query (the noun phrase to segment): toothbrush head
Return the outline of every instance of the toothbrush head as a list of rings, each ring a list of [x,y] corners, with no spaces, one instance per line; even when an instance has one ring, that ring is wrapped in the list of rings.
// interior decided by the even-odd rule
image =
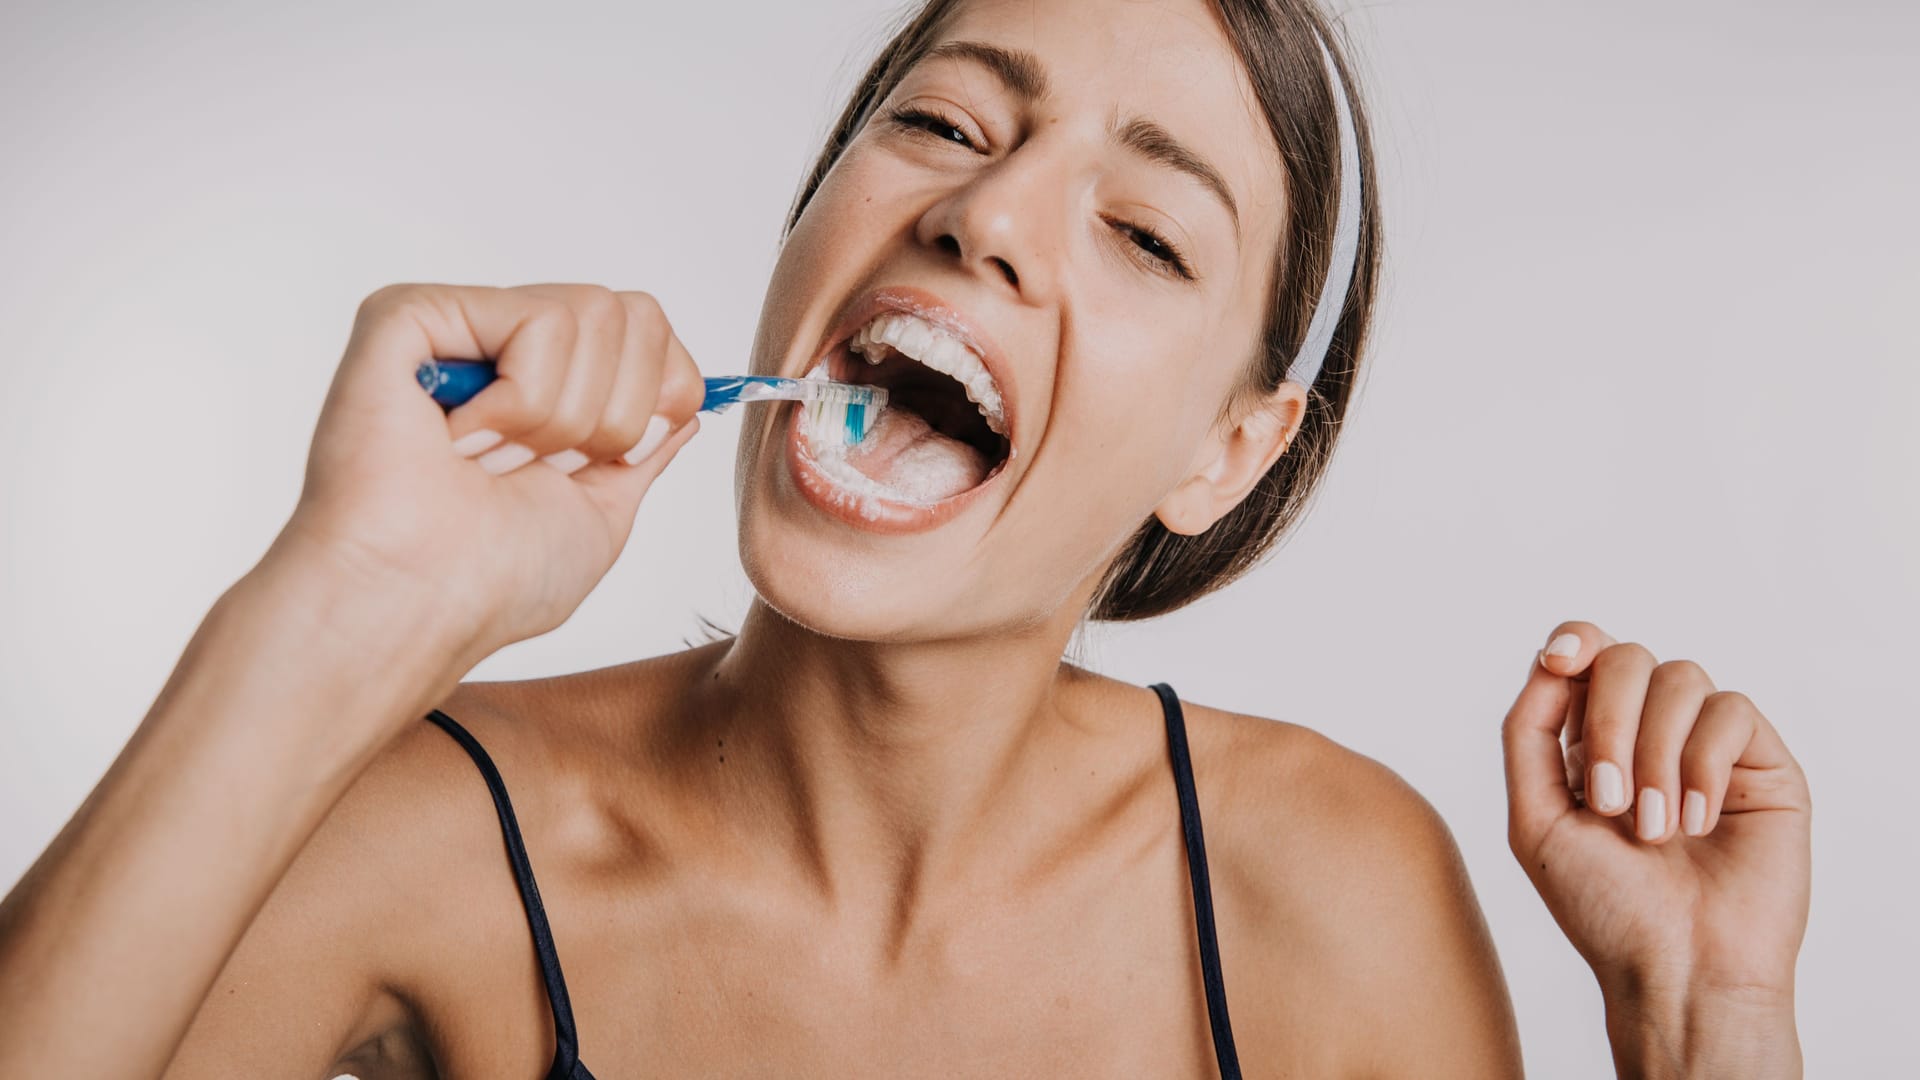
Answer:
[[[859,444],[872,433],[886,405],[887,395],[884,389],[874,386],[802,380],[808,387],[808,397],[802,401],[803,421],[809,440],[817,444],[850,446]]]

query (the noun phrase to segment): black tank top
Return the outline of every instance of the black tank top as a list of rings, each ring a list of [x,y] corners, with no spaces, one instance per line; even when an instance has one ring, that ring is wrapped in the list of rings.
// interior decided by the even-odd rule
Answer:
[[[1178,698],[1169,686],[1159,683],[1151,687],[1161,701],[1177,796],[1191,886],[1206,1005],[1221,1080],[1240,1080],[1241,1076],[1229,1020],[1222,975],[1200,813],[1193,778],[1183,713]],[[505,785],[489,755],[475,738],[447,714],[435,708],[427,717],[453,738],[470,756],[483,776],[496,807],[508,856],[526,913],[554,1021],[556,1052],[546,1080],[594,1080],[579,1056],[578,1039],[567,991],[551,931]]]

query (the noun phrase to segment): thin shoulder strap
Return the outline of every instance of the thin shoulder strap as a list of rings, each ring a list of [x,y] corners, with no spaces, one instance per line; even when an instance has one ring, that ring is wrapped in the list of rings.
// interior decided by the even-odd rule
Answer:
[[[508,793],[495,764],[480,743],[459,723],[437,708],[426,717],[452,737],[470,756],[484,778],[496,807],[506,848],[526,914],[553,1015],[556,1038],[556,1054],[550,1077],[573,1076],[578,1060],[577,1036],[568,994],[548,921]]]
[[[1223,1080],[1240,1080],[1241,1074],[1231,1028],[1220,959],[1201,818],[1194,781],[1183,712],[1178,697],[1169,685],[1162,683],[1150,687],[1159,696],[1163,711],[1183,831],[1196,920],[1207,1009],[1217,1062]]]

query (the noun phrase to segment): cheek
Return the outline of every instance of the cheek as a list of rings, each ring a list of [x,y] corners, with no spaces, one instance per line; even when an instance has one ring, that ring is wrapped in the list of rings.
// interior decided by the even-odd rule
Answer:
[[[911,225],[912,217],[901,209],[904,179],[897,164],[891,164],[856,140],[822,181],[786,244],[788,250],[797,249],[797,263],[808,270],[858,263],[874,255],[889,238]],[[784,250],[781,263],[788,262]]]

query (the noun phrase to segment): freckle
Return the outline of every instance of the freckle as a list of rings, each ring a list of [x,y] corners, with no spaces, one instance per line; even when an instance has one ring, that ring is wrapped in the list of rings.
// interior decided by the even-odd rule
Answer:
[[[1548,864],[1543,861],[1540,865],[1540,871],[1545,872],[1548,868]]]
[[[719,757],[719,762],[724,763],[726,759],[723,753]]]

